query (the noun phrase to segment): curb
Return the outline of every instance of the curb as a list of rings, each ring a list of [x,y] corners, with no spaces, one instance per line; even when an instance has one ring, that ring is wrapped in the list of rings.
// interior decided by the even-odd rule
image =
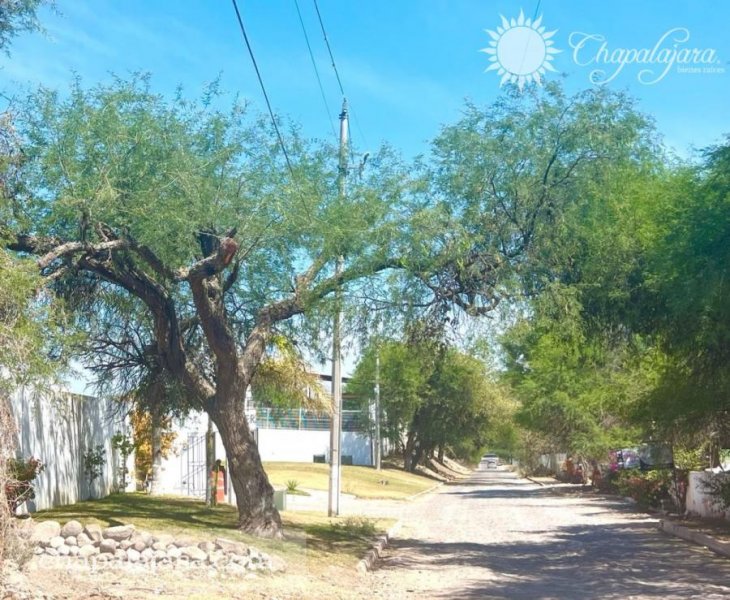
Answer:
[[[536,480],[531,477],[527,476],[523,477],[533,483],[538,485],[542,487],[545,487],[546,484],[542,482]]]
[[[427,489],[405,498],[404,501],[411,501],[421,496],[429,493],[444,485],[447,482],[440,482]]]
[[[402,525],[402,521],[398,520],[384,535],[379,536],[371,547],[366,553],[364,557],[357,563],[357,571],[361,573],[366,573],[371,570],[380,556],[380,554],[388,544],[390,539],[396,534]]]
[[[691,529],[666,520],[660,520],[658,524],[659,529],[669,534],[708,548],[718,554],[730,558],[730,542],[722,542],[709,535]]]

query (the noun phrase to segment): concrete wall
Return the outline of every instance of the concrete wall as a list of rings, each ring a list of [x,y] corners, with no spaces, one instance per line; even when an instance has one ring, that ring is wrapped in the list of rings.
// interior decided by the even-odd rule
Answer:
[[[730,511],[724,511],[714,503],[710,495],[704,489],[703,482],[714,476],[714,473],[703,471],[690,471],[686,499],[686,511],[688,515],[704,517],[719,518],[730,518]]]
[[[204,460],[204,443],[200,444],[207,429],[207,416],[201,413],[193,413],[184,420],[174,422],[172,428],[176,435],[171,451],[167,457],[162,460],[158,489],[158,493],[189,495],[204,498],[205,481],[198,459]],[[269,429],[259,428],[254,433],[263,462],[291,462],[312,463],[314,454],[323,454],[329,459],[330,447],[328,430]],[[368,466],[372,465],[371,442],[368,434],[356,432],[342,432],[342,454],[353,456],[353,464]],[[225,459],[225,449],[214,425],[213,429],[216,434],[216,458]],[[234,501],[229,479],[228,497],[230,501]],[[203,454],[197,455],[202,448]]]
[[[45,469],[35,481],[36,498],[25,505],[22,510],[34,511],[73,503],[93,497],[102,497],[117,489],[120,481],[118,469],[120,461],[111,445],[111,438],[118,430],[130,435],[129,428],[119,410],[119,405],[112,401],[68,393],[39,393],[29,389],[20,389],[10,398],[10,408],[16,423],[17,435],[17,456],[25,458],[32,456],[40,459],[45,465]],[[102,476],[90,485],[84,472],[84,452],[101,444],[106,452]],[[131,455],[128,460],[129,480],[133,479],[134,459]],[[131,481],[127,489],[135,489]]]
[[[324,454],[329,460],[330,448],[330,431],[277,429],[258,429],[258,447],[263,461],[276,462],[313,462],[313,455],[319,455]],[[356,432],[343,432],[342,441],[342,455],[352,455],[354,465],[372,466],[371,442],[367,434]]]

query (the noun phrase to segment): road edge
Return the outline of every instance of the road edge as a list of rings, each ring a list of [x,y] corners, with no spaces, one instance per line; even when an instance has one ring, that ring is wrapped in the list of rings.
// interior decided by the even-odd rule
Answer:
[[[429,493],[434,491],[445,484],[447,482],[440,482],[427,489],[407,497],[402,500],[408,502],[409,502],[421,496]]]
[[[705,547],[720,555],[730,558],[730,543],[720,541],[707,534],[702,533],[666,520],[660,520],[657,527],[662,531],[666,533]]]
[[[380,556],[380,554],[388,545],[390,540],[398,531],[402,525],[402,520],[398,520],[386,533],[378,537],[369,550],[366,552],[364,557],[358,561],[356,569],[361,573],[366,573],[371,570]]]

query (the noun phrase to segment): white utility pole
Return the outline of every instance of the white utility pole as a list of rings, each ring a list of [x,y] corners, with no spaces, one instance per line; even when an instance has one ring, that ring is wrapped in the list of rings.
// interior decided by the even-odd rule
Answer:
[[[333,329],[332,384],[332,395],[333,407],[330,432],[330,462],[328,516],[339,516],[339,509],[341,482],[341,431],[342,427],[341,358],[341,338],[340,291],[336,295]],[[346,183],[348,151],[348,121],[347,102],[344,98],[340,118],[339,175],[338,180],[340,199],[344,200],[346,192]],[[343,263],[343,256],[338,256],[336,266],[336,275],[341,274]]]
[[[376,470],[381,470],[381,457],[382,453],[381,434],[381,418],[380,395],[380,360],[379,347],[376,352],[375,384],[374,388],[375,396],[375,433],[374,437],[375,453],[374,461]]]

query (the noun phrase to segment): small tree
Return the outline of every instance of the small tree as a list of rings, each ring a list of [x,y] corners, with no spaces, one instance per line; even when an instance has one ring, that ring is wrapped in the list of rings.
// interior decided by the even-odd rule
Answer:
[[[106,451],[102,445],[96,445],[96,446],[87,450],[83,456],[84,464],[84,474],[85,472],[89,484],[90,498],[93,497],[92,490],[95,482],[103,473],[104,465],[106,461]]]
[[[118,491],[125,492],[127,485],[127,476],[129,472],[127,465],[128,458],[133,452],[135,447],[134,443],[130,437],[118,431],[112,438],[112,446],[118,453],[121,459],[121,463],[118,468],[118,472],[120,480]]]

